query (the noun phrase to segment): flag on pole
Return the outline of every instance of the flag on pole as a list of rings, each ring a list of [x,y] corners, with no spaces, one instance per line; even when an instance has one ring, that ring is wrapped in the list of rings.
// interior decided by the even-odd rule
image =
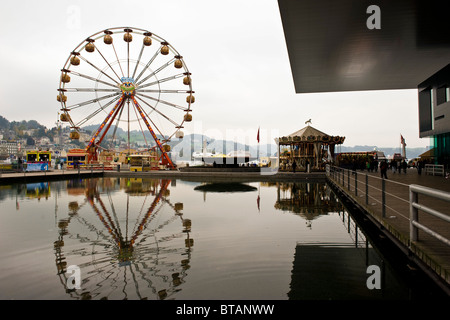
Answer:
[[[260,141],[260,128],[258,128],[257,137],[258,144]]]
[[[405,140],[403,136],[401,134],[401,144],[404,146],[406,146]]]

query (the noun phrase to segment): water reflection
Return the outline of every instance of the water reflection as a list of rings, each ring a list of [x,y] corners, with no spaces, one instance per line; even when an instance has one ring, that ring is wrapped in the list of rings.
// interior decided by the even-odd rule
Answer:
[[[111,179],[72,180],[67,183],[68,194],[75,197],[84,194],[84,198],[81,203],[77,200],[70,201],[68,205],[68,216],[58,220],[59,235],[54,244],[57,272],[61,283],[71,297],[81,299],[126,299],[131,298],[148,299],[149,287],[157,299],[165,299],[178,290],[179,285],[185,281],[186,271],[189,267],[193,239],[190,238],[191,220],[183,218],[183,204],[169,202],[171,180],[129,179]],[[83,275],[81,289],[67,289],[67,281],[71,274],[66,273],[68,266],[73,264],[79,266]],[[124,194],[117,193],[123,189]]]
[[[31,183],[26,185],[26,197],[29,198],[35,198],[39,200],[42,198],[48,199],[50,197],[51,193],[50,186],[49,182],[41,182],[39,183]]]
[[[406,298],[426,292],[421,288],[415,289],[405,277],[405,270],[398,271],[384,254],[380,244],[369,239],[328,186],[324,183],[300,182],[254,182],[232,186],[227,190],[224,185],[179,180],[104,178],[96,179],[61,181],[39,184],[2,186],[0,196],[1,205],[8,209],[1,211],[0,258],[4,264],[0,280],[5,289],[0,292],[6,298],[92,299],[261,299],[282,299],[321,300]],[[382,270],[382,290],[369,290],[366,286],[367,275],[366,268],[370,265],[378,265]],[[81,289],[68,289],[71,264],[81,268]],[[204,194],[208,193],[208,201],[203,200],[198,186]],[[243,187],[250,192],[239,192]],[[14,208],[14,198],[17,205],[18,212]]]
[[[339,201],[328,185],[323,183],[312,183],[304,182],[300,183],[266,183],[277,187],[277,199],[274,207],[279,210],[291,212],[303,217],[306,221],[308,227],[312,227],[312,221],[322,215],[327,215],[331,212],[339,212],[343,210],[343,206]]]

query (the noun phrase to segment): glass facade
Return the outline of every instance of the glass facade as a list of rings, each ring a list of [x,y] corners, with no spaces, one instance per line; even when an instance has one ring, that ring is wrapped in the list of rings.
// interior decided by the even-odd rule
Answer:
[[[442,134],[436,135],[433,138],[433,145],[435,149],[435,163],[438,164],[444,164],[446,168],[448,168],[450,164],[450,133],[446,133]]]

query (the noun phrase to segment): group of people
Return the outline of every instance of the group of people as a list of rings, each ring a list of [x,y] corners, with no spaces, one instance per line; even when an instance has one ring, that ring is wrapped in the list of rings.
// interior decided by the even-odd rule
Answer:
[[[406,175],[407,169],[407,164],[405,160],[401,161],[392,161],[388,164],[386,161],[382,161],[380,165],[381,178],[383,178],[388,179],[387,174],[388,169],[391,169],[393,173],[394,173],[398,172],[399,174],[403,171]]]
[[[390,167],[393,173],[394,173],[398,172],[399,174],[403,171],[406,175],[407,164],[405,160],[401,161],[394,161],[390,162]]]
[[[406,174],[407,170],[406,172],[408,166],[405,160],[401,161],[397,161],[399,162],[393,161],[389,164],[385,161],[380,162],[380,167],[381,177],[387,179],[387,173],[388,169],[391,169],[393,173],[399,172],[398,173],[400,174],[402,170]],[[416,164],[416,167],[419,175],[421,175],[424,164],[420,159]]]
[[[378,172],[378,166],[380,169],[381,178],[383,178],[388,179],[387,174],[387,172],[390,168],[394,174],[395,173],[397,172],[400,174],[402,170],[406,175],[407,164],[405,160],[399,161],[392,161],[388,163],[386,160],[381,160],[383,161],[379,162],[376,160],[371,160],[373,161],[368,162],[367,160],[365,170],[366,168],[368,172]],[[421,174],[421,165],[420,167],[418,163],[418,173]],[[353,166],[353,171],[357,170],[356,169],[356,164],[354,161]]]

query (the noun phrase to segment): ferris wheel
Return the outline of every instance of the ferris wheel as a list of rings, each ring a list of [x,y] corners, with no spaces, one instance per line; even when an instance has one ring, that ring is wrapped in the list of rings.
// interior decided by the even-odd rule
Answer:
[[[89,162],[98,160],[98,151],[109,150],[125,145],[130,151],[130,145],[139,139],[146,149],[160,152],[162,163],[172,168],[176,167],[166,153],[171,150],[168,144],[172,138],[183,138],[184,134],[182,130],[184,123],[192,121],[191,107],[195,100],[191,75],[182,56],[175,48],[164,39],[155,34],[143,29],[122,27],[108,29],[95,33],[84,40],[71,52],[62,69],[58,91],[57,99],[61,104],[60,120],[69,124],[71,129],[70,139],[85,139]]]

